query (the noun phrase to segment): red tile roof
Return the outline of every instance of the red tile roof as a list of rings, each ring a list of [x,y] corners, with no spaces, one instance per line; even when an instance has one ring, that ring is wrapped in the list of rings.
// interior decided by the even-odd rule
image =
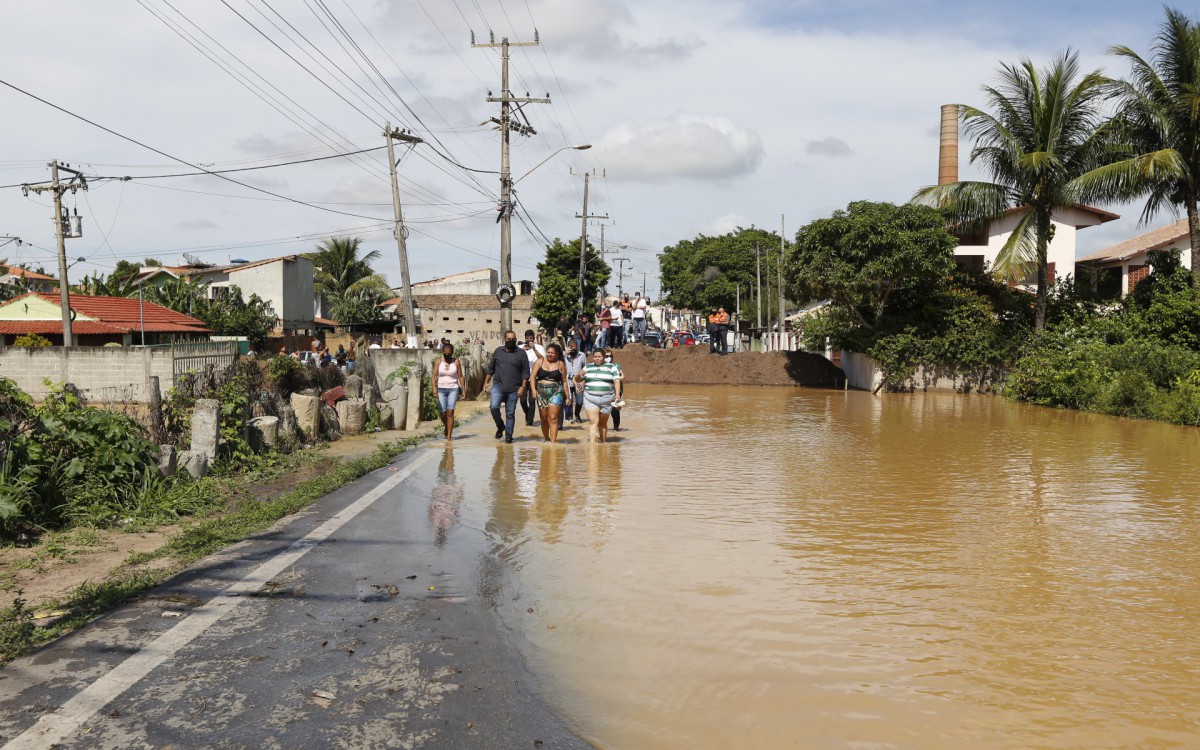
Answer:
[[[26,321],[0,320],[0,335],[43,334],[53,334],[62,335],[62,325],[61,320],[36,320]],[[76,320],[72,325],[72,332],[76,335],[89,335],[98,334],[121,335],[128,331],[116,327],[97,322]]]
[[[73,294],[70,299],[71,306],[78,314],[97,319],[93,321],[74,320],[72,327],[73,333],[129,333],[143,330],[142,320],[145,332],[174,333],[209,333],[201,321],[152,302],[128,298],[83,295]],[[17,333],[32,332],[61,333],[61,321],[19,320],[3,321],[6,327],[21,326]],[[58,306],[60,300],[57,294],[30,293],[13,299],[0,307],[12,305],[29,296],[34,296]],[[32,327],[52,326],[52,330],[40,331]],[[84,327],[97,329],[85,331]]]
[[[1140,253],[1165,247],[1189,236],[1188,220],[1184,218],[1172,223],[1133,237],[1111,246],[1078,259],[1077,263],[1093,263],[1109,261],[1124,261]]]
[[[79,295],[71,295],[70,301],[71,307],[79,313],[106,323],[132,326],[134,330],[141,330],[140,325],[144,319],[147,331],[162,330],[173,330],[177,327],[203,329],[204,324],[199,320],[152,302],[131,298]],[[38,294],[41,299],[57,304],[59,300],[57,296],[48,294]]]
[[[16,266],[6,266],[0,265],[0,275],[11,275],[15,277],[27,278],[27,279],[51,281],[57,282],[56,277],[38,273]]]

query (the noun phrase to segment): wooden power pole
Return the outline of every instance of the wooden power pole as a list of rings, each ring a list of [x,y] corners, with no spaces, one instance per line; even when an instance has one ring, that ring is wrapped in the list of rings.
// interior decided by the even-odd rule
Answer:
[[[416,145],[423,142],[420,138],[391,127],[390,123],[385,123],[383,135],[386,141],[395,219],[394,234],[397,244],[402,281],[402,291],[405,306],[406,344],[407,348],[419,348],[420,340],[417,333],[418,323],[415,314],[415,306],[412,294],[410,273],[406,246],[407,230],[404,226],[401,201],[398,184],[397,165],[394,154],[393,140]]]

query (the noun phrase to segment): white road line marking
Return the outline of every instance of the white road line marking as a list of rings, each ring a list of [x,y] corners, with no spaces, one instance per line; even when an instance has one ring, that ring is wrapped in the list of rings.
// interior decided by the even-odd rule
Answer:
[[[43,715],[38,722],[4,746],[5,750],[19,750],[49,747],[64,740],[104,707],[237,607],[245,594],[254,592],[296,562],[310,550],[410,476],[434,455],[432,451],[423,451],[408,465],[281,552],[267,560],[227,589],[190,613],[187,617],[67,701],[55,712]]]

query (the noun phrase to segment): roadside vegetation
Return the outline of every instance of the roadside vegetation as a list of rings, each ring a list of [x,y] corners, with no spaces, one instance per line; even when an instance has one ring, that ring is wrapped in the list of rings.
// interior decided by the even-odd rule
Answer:
[[[805,346],[820,351],[827,344],[870,355],[881,364],[884,389],[910,390],[938,377],[953,377],[961,390],[987,390],[1032,403],[1200,426],[1200,112],[1195,103],[1200,84],[1200,23],[1169,8],[1146,57],[1122,45],[1109,51],[1130,66],[1126,80],[1109,79],[1100,71],[1081,73],[1075,53],[1065,52],[1040,69],[1028,60],[1000,67],[997,85],[984,88],[987,108],[960,107],[966,133],[976,141],[970,158],[988,179],[923,188],[908,206],[860,202],[801,228],[784,264],[790,297],[830,302],[804,325]],[[1182,267],[1179,255],[1160,251],[1150,254],[1151,273],[1123,300],[1098,303],[1086,278],[1049,282],[1046,251],[1053,238],[1052,212],[1083,203],[1131,200],[1144,198],[1143,223],[1163,211],[1184,212],[1191,221],[1191,273]],[[976,234],[1013,210],[1024,211],[992,268],[972,274],[954,266],[955,235]],[[1033,287],[1033,294],[1017,289],[1018,282]]]

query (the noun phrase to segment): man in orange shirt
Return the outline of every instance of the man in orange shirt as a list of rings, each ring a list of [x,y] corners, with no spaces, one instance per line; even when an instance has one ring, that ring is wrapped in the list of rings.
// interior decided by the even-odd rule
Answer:
[[[728,334],[730,322],[730,317],[727,311],[723,307],[719,307],[716,316],[716,322],[717,334],[719,341],[718,352],[723,355],[728,353]]]

